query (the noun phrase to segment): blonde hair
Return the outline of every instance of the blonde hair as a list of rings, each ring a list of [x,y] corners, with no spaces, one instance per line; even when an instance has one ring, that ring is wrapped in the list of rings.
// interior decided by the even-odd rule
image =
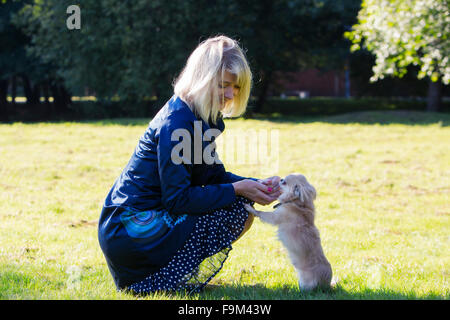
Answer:
[[[241,115],[245,112],[250,93],[252,79],[252,75],[246,58],[243,51],[235,40],[225,36],[221,35],[216,37],[205,40],[194,50],[188,59],[186,65],[174,83],[174,93],[190,105],[194,112],[206,122],[211,120],[215,125],[220,112],[226,117],[236,117]],[[224,108],[220,110],[219,84],[223,81],[223,76],[226,71],[237,76],[236,84],[240,87],[239,92],[231,102],[226,104]]]

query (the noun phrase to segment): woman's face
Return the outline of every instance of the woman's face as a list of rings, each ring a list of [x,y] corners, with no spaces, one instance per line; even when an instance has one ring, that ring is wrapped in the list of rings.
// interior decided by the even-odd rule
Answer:
[[[223,108],[234,99],[235,96],[238,95],[240,87],[238,86],[236,82],[237,80],[237,76],[227,71],[225,71],[223,78],[223,83],[219,82],[219,95],[221,98],[221,109]]]

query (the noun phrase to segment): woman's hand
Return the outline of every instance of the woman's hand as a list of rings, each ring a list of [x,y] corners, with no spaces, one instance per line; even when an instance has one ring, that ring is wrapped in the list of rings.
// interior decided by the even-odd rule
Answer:
[[[267,186],[268,188],[268,193],[280,191],[279,190],[279,183],[281,179],[279,176],[273,176],[268,178],[259,180],[257,181]]]
[[[248,179],[246,179],[233,183],[232,184],[235,190],[235,194],[238,195],[243,196],[261,205],[267,205],[271,203],[277,199],[280,194],[279,191],[273,191],[273,188],[266,185],[260,182]]]

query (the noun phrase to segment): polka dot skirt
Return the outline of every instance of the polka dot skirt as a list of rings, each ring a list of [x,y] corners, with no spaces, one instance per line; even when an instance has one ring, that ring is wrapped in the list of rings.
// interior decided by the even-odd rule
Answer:
[[[244,207],[244,203],[254,204],[249,200],[242,197],[237,197],[237,200],[230,206],[199,217],[190,236],[182,248],[179,249],[167,265],[143,280],[133,284],[127,288],[132,292],[138,294],[144,294],[159,291],[180,291],[185,290],[189,293],[200,292],[203,288],[221,269],[232,247],[231,243],[239,237],[243,230],[245,222],[248,217],[248,213]]]

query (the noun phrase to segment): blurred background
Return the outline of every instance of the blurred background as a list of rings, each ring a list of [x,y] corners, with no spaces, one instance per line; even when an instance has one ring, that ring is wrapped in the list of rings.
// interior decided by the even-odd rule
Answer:
[[[239,1],[229,0],[168,1],[150,0],[86,0],[78,2],[55,0],[0,0],[0,122],[72,120],[125,117],[152,117],[172,95],[172,82],[182,69],[190,53],[202,40],[222,33],[237,40],[246,51],[254,76],[254,83],[247,116],[262,114],[302,115],[329,114],[367,110],[415,110],[450,113],[450,90],[448,85],[450,72],[449,49],[450,22],[448,0],[408,0],[402,1],[362,0],[278,0]],[[72,4],[80,7],[80,29],[69,29],[66,22],[74,16],[66,10]]]

